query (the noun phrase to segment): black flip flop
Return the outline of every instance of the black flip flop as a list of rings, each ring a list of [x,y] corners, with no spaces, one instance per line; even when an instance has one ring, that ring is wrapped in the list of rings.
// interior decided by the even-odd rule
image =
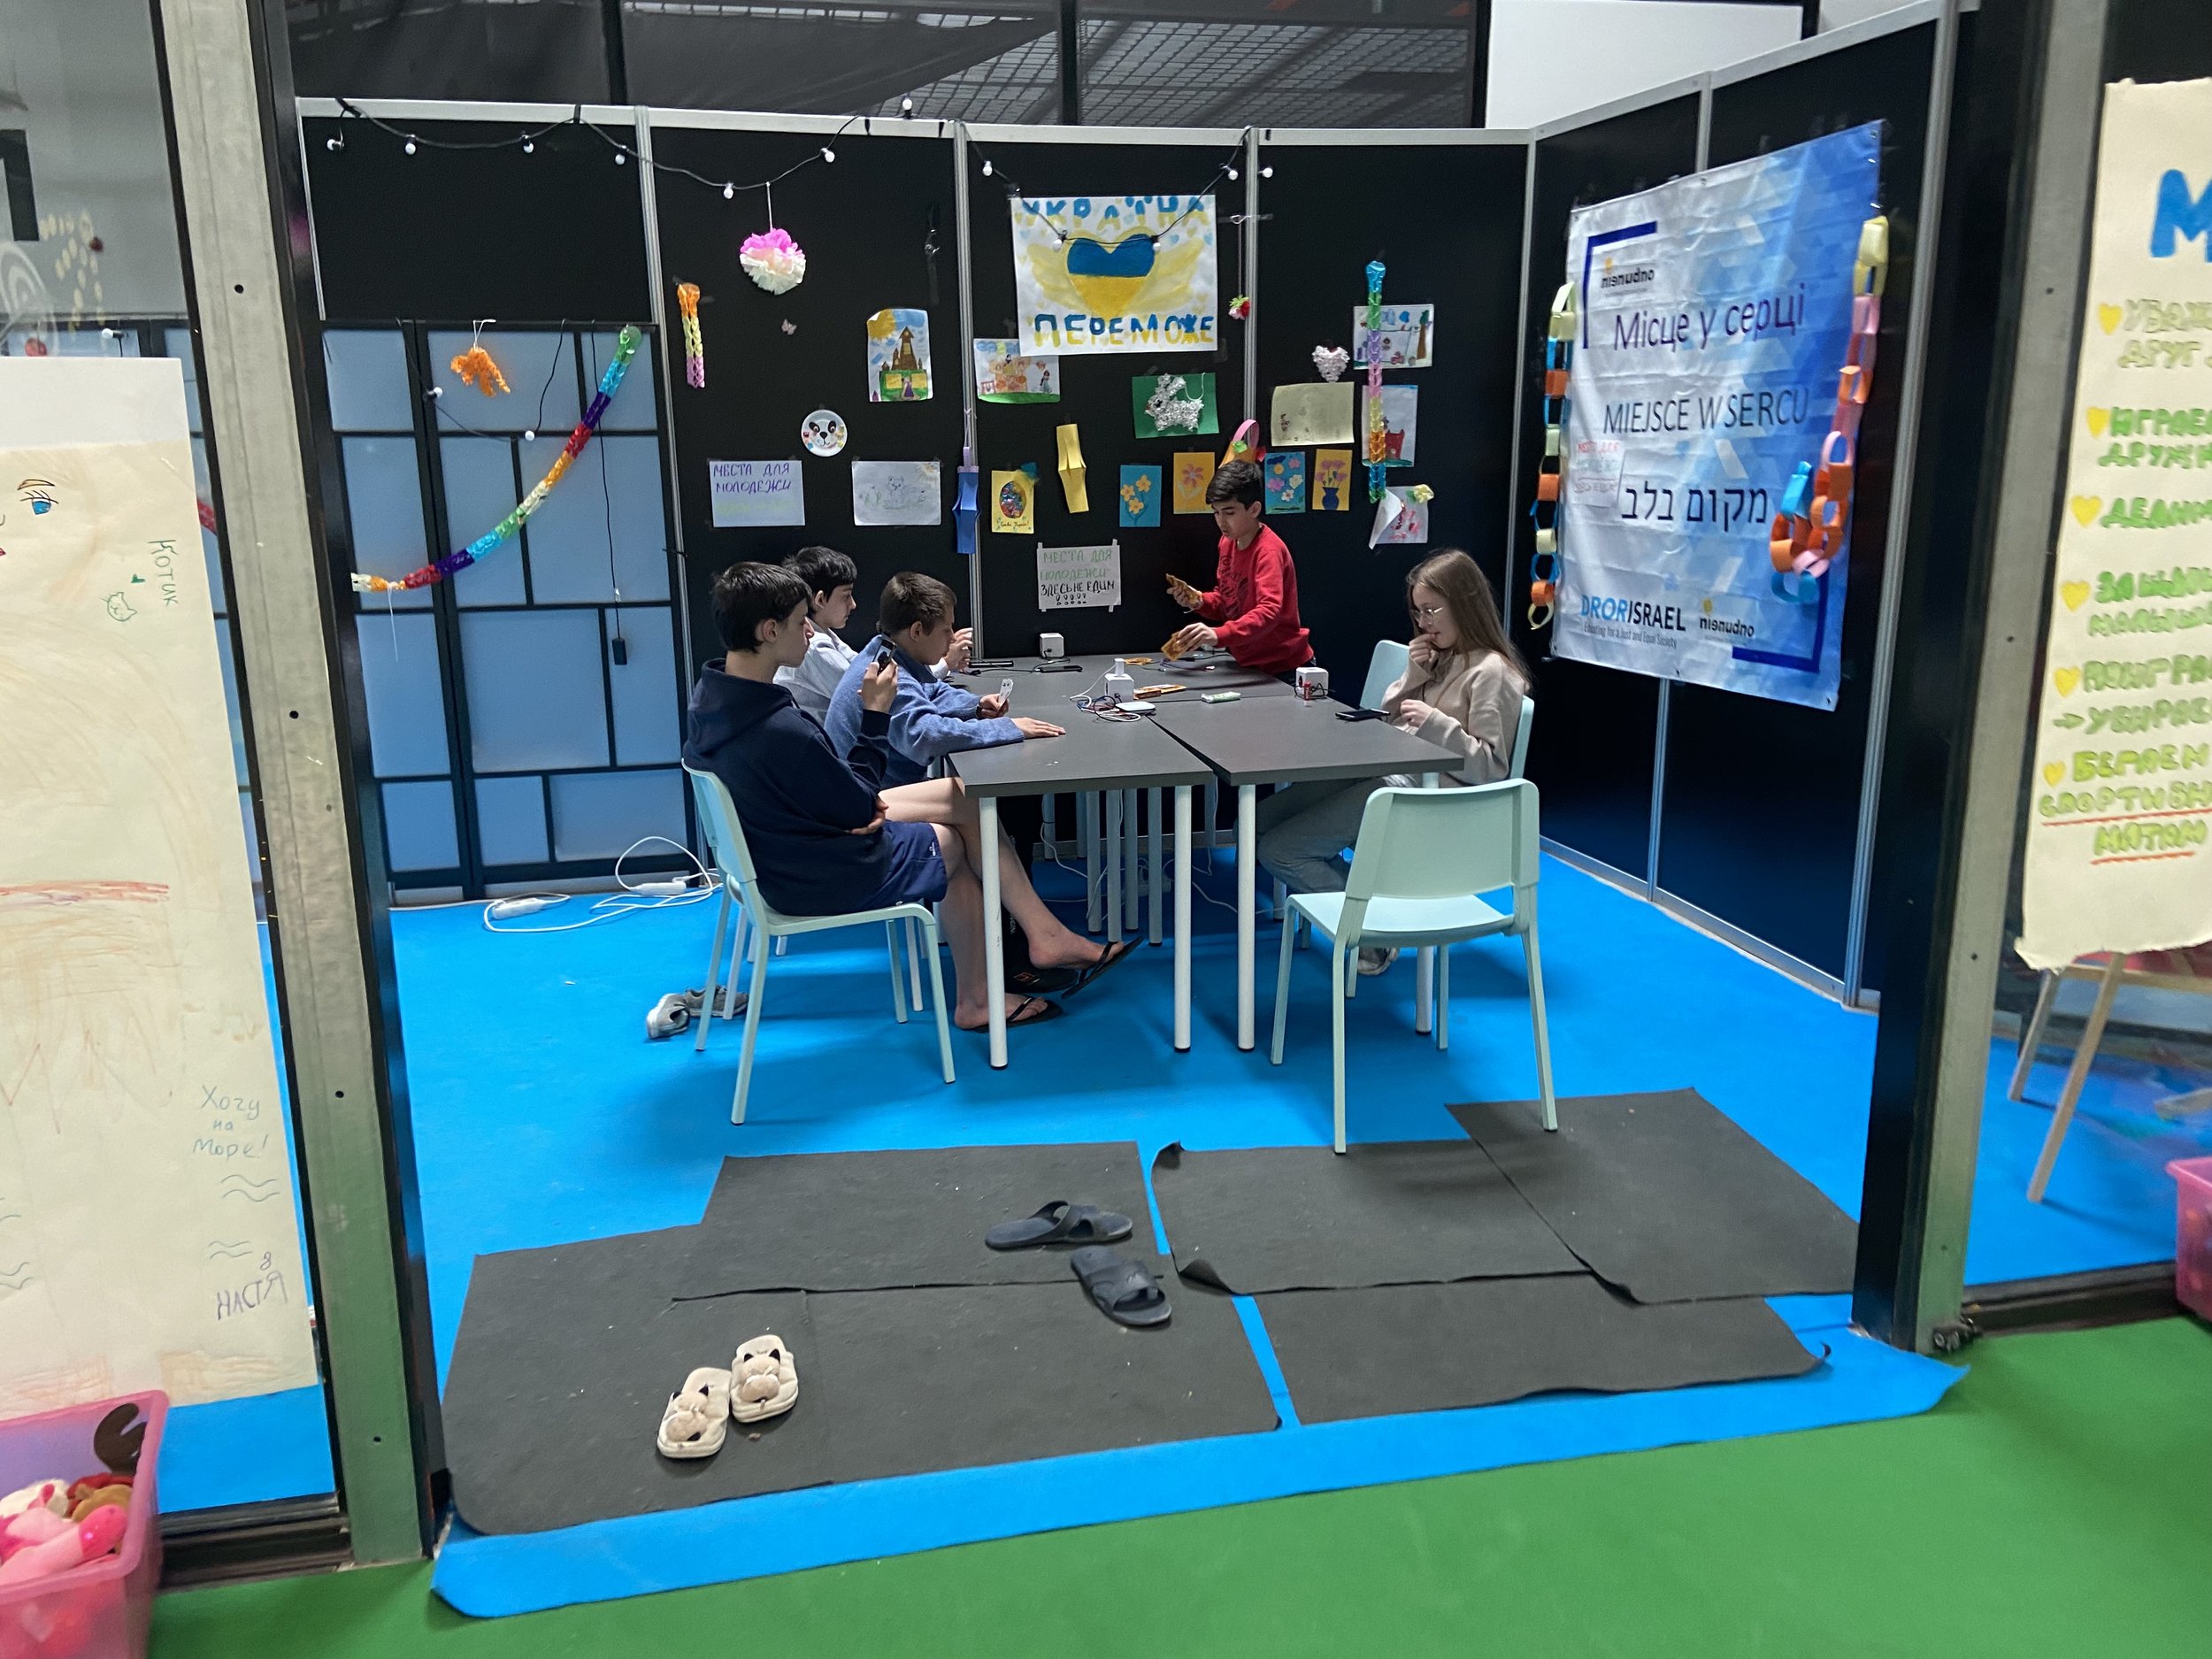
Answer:
[[[1072,967],[1030,968],[1006,974],[1005,982],[1008,990],[1016,994],[1041,995],[1064,992],[1080,983],[1081,971]]]
[[[1116,1322],[1132,1327],[1156,1326],[1169,1322],[1171,1311],[1167,1298],[1151,1272],[1140,1263],[1121,1257],[1110,1248],[1094,1246],[1075,1251],[1070,1258],[1072,1269],[1100,1310]]]
[[[1082,969],[1078,979],[1063,995],[1071,996],[1093,983],[1105,972],[1133,953],[1137,947],[1135,940],[1126,940],[1105,947],[1104,953],[1098,961]]]
[[[1093,1245],[1114,1242],[1131,1237],[1134,1223],[1126,1216],[1064,1201],[1052,1201],[1028,1217],[1002,1224],[987,1231],[986,1244],[996,1250],[1020,1249],[1062,1242]]]
[[[1029,1026],[1049,1022],[1064,1016],[1065,1010],[1058,1004],[1036,996],[1025,996],[1005,1023],[1009,1030],[1019,1026]],[[987,1033],[989,1028],[987,1024],[975,1027],[958,1027],[976,1034]]]

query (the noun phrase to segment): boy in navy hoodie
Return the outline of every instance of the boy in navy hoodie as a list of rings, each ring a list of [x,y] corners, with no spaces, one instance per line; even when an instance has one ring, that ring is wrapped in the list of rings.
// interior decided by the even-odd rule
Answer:
[[[864,674],[858,733],[843,757],[775,678],[777,669],[794,665],[807,653],[809,594],[804,580],[781,567],[741,562],[717,578],[712,598],[726,657],[704,666],[691,697],[685,762],[719,775],[730,792],[766,900],[780,910],[800,915],[849,914],[897,903],[938,902],[956,972],[954,1023],[972,1031],[987,1026],[979,815],[954,780],[884,788],[891,705],[898,689],[898,670],[888,662],[872,662]],[[1126,948],[1108,949],[1070,932],[1036,895],[1003,838],[997,849],[1003,902],[1027,935],[1033,963],[1080,970],[1071,995],[1126,954]],[[1009,995],[1004,1016],[1009,1025],[1057,1018],[1063,1009],[1040,997]]]

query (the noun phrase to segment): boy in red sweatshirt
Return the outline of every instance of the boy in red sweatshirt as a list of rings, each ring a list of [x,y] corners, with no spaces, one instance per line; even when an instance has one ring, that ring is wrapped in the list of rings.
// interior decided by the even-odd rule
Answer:
[[[1295,566],[1283,541],[1262,523],[1263,479],[1258,465],[1241,460],[1225,463],[1209,483],[1206,496],[1220,532],[1215,588],[1203,594],[1171,574],[1168,592],[1177,603],[1203,619],[1181,627],[1167,644],[1171,657],[1214,646],[1226,649],[1240,666],[1284,675],[1315,660],[1307,632],[1300,624]]]

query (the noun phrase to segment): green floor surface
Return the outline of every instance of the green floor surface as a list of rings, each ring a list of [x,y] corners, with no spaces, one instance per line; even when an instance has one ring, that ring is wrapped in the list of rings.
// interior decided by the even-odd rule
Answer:
[[[759,1580],[492,1621],[465,1620],[431,1596],[426,1564],[169,1594],[157,1609],[154,1658],[473,1659],[759,1653],[787,1659],[872,1655],[2188,1655],[2212,1653],[2212,1333],[2174,1319],[2113,1329],[1988,1340],[1969,1351],[1973,1372],[1932,1412],[1917,1418],[1499,1471],[1038,1535]]]

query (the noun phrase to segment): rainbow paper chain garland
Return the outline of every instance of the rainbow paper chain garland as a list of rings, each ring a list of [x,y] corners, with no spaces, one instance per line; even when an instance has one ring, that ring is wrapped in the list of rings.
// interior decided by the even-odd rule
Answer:
[[[686,353],[686,376],[687,384],[695,389],[703,389],[705,385],[703,337],[698,312],[700,289],[695,283],[680,283],[676,290],[681,316]]]
[[[1383,409],[1382,376],[1381,289],[1386,268],[1380,261],[1371,261],[1365,267],[1367,288],[1364,351],[1367,362],[1367,401],[1364,449],[1368,476],[1368,495],[1371,504],[1381,501],[1385,488],[1386,446],[1386,423]]]
[[[351,578],[352,589],[360,594],[426,588],[470,566],[506,541],[526,521],[591,440],[610,402],[618,389],[641,338],[636,327],[626,325],[619,334],[612,358],[603,375],[596,392],[552,465],[525,498],[491,529],[466,546],[413,572],[396,581],[356,572]]]

